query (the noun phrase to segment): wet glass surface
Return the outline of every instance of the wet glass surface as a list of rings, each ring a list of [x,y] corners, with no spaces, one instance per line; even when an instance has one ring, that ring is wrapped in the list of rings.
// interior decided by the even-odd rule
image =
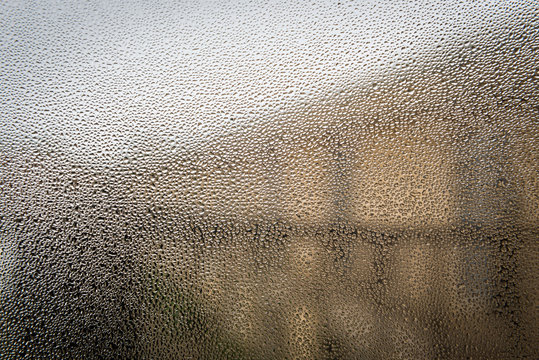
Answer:
[[[538,5],[530,1],[475,2],[337,1],[294,4],[287,2],[71,2],[10,0],[0,4],[0,356],[6,359],[34,358],[233,359],[328,359],[539,358],[539,188]]]

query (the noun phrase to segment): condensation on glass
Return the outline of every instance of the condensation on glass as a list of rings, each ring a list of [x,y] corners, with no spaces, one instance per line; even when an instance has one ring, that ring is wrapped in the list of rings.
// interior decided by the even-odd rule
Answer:
[[[533,1],[323,1],[319,2],[101,1],[7,1],[0,3],[0,358],[6,359],[34,358],[53,359],[328,359],[539,358],[539,83],[539,5]]]

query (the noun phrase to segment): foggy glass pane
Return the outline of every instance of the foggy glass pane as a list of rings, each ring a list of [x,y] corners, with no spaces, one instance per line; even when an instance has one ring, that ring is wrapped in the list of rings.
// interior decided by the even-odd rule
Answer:
[[[232,1],[6,1],[0,5],[0,359],[386,359],[539,358],[539,3],[532,1]]]

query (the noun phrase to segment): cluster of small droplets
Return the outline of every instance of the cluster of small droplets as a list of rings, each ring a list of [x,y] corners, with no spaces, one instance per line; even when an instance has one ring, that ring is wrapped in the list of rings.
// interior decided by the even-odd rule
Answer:
[[[307,2],[113,1],[71,2],[6,0],[0,6],[0,359],[324,359],[539,358],[539,87],[539,6],[531,1],[333,1]]]

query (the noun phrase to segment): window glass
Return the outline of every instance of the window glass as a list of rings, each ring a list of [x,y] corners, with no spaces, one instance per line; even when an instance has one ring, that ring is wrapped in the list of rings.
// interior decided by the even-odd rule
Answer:
[[[0,355],[4,359],[330,359],[539,358],[539,182],[538,4],[532,1],[233,1],[6,1],[0,4]]]

